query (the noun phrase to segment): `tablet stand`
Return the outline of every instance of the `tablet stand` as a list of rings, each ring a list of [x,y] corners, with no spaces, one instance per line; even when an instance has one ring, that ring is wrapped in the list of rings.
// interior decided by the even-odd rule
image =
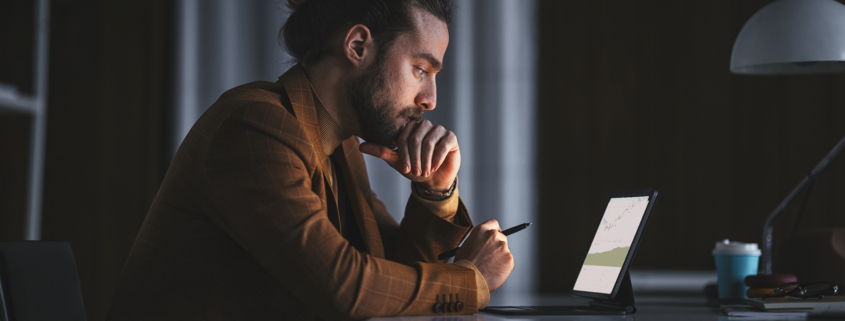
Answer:
[[[615,297],[611,299],[594,299],[589,302],[589,306],[598,307],[624,311],[628,314],[632,314],[636,312],[636,309],[634,305],[634,297],[629,272],[626,270],[622,281]]]

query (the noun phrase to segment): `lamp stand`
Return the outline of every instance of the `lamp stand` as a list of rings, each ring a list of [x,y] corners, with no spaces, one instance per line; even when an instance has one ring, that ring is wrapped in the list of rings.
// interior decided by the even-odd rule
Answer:
[[[792,191],[777,207],[769,216],[766,221],[763,229],[762,252],[760,274],[772,274],[772,236],[774,223],[784,211],[787,205],[803,190],[811,183],[815,181],[818,177],[845,147],[845,136],[834,147]]]

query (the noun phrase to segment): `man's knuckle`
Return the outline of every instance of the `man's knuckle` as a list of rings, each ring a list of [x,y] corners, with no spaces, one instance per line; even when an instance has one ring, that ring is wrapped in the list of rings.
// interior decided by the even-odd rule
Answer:
[[[427,132],[421,132],[423,131],[416,133],[413,138],[418,141],[420,141],[424,140],[427,135]]]
[[[415,147],[419,147],[421,143],[421,139],[417,136],[415,136],[408,140],[410,146]],[[410,149],[413,151],[414,149],[415,148]]]
[[[411,134],[410,133],[414,131],[415,128],[409,124],[405,129],[400,132],[400,137],[406,137]]]

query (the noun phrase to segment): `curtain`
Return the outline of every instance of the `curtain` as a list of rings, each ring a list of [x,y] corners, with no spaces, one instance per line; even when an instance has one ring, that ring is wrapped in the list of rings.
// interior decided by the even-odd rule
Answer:
[[[454,6],[449,48],[444,59],[444,70],[438,77],[438,101],[436,110],[427,113],[426,118],[455,132],[461,148],[462,166],[459,175],[460,193],[476,225],[488,219],[497,219],[503,229],[525,222],[537,223],[536,156],[536,0],[456,0]],[[226,90],[241,84],[257,80],[273,81],[291,66],[290,59],[281,48],[276,37],[288,14],[283,2],[268,0],[236,1],[179,0],[177,16],[176,59],[177,87],[173,128],[173,153],[202,112]],[[536,249],[537,229],[530,228],[509,238],[509,245],[515,259],[515,269],[509,279],[498,292],[517,293],[535,291],[537,282]],[[365,155],[372,188],[397,221],[401,221],[410,189],[410,182],[380,160]]]
[[[174,68],[177,84],[175,93],[172,154],[176,151],[187,133],[202,113],[225,91],[242,84],[259,80],[274,81],[290,67],[290,58],[278,44],[277,34],[289,13],[282,1],[264,0],[237,1],[233,0],[179,0],[176,11],[175,64]]]

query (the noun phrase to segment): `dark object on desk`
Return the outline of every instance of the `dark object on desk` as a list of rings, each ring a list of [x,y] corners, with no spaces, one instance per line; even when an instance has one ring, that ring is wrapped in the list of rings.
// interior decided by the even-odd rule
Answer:
[[[789,283],[783,284],[775,288],[768,294],[762,297],[762,299],[784,297],[793,297],[807,299],[813,298],[817,299],[821,299],[827,296],[832,296],[840,294],[838,285],[827,282],[817,282],[805,283],[791,282]]]
[[[750,287],[767,288],[774,288],[783,284],[794,282],[799,282],[795,275],[789,274],[777,274],[761,275],[751,275],[747,276],[744,280],[744,284]]]
[[[593,299],[588,306],[500,306],[488,307],[479,311],[490,313],[512,315],[617,315],[632,314],[636,312],[634,297],[628,270],[658,196],[658,191],[653,188],[643,190],[621,191],[614,192],[601,219],[599,226],[572,292],[574,295]],[[619,274],[613,277],[617,269]]]
[[[19,241],[21,242],[0,242],[0,303],[0,320],[61,320],[65,321],[86,320],[85,312],[75,262],[71,248],[67,242]]]
[[[771,292],[775,290],[775,288],[769,288],[753,287],[749,287],[746,291],[746,296],[749,298],[761,298],[765,296],[770,294]]]
[[[827,281],[841,285],[845,284],[845,228],[829,228],[804,231],[799,232],[792,236],[786,237],[778,244],[774,265],[777,271],[792,273],[803,282]]]
[[[520,231],[526,228],[533,223],[524,223],[519,225],[509,228],[501,232],[506,236],[508,236],[512,234]],[[438,260],[444,260],[449,258],[455,256],[457,251],[461,247],[458,247],[440,254],[438,256]]]
[[[626,270],[622,284],[615,297],[611,300],[601,300],[595,299],[589,303],[589,306],[496,306],[484,308],[478,311],[504,315],[621,315],[632,314],[636,312],[634,305],[634,298],[629,274]]]
[[[789,274],[759,274],[755,275],[749,275],[744,280],[745,285],[749,286],[749,288],[746,292],[747,298],[760,298],[771,293],[776,288],[781,285],[789,283],[798,282],[796,276]]]

